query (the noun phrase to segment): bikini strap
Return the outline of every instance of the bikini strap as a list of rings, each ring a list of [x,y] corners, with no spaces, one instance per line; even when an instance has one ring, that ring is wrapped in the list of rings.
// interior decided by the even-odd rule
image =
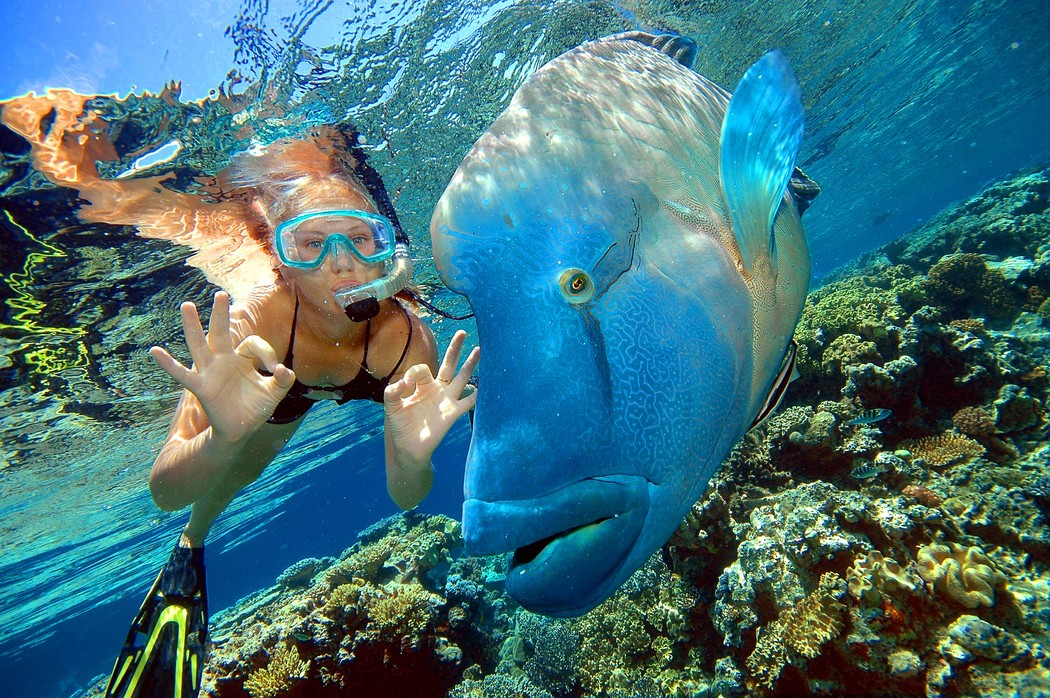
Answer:
[[[283,363],[287,368],[292,369],[293,356],[298,314],[300,305],[298,293],[296,291],[295,300],[295,304],[293,314],[293,318],[288,346]]]
[[[383,379],[388,383],[401,366],[407,356],[411,344],[413,332],[413,324],[411,316],[408,310],[399,302],[395,300],[395,302],[402,311],[408,323],[409,329],[408,337],[405,346],[399,359],[392,371]]]

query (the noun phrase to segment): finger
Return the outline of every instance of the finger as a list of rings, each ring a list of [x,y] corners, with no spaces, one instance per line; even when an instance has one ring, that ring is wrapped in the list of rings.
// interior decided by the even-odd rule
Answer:
[[[227,293],[221,291],[216,293],[214,297],[208,332],[208,342],[214,351],[228,351],[233,350],[233,343],[230,331],[229,297]]]
[[[478,392],[474,386],[468,384],[467,388],[470,389],[457,403],[462,412],[465,413],[473,409],[476,405]]]
[[[415,388],[415,383],[406,377],[396,382],[389,384],[384,391],[384,403],[385,413],[389,416],[396,414],[402,409],[403,405],[402,401],[404,397],[411,395]]]
[[[456,376],[449,384],[457,394],[461,393],[467,385],[480,360],[480,347],[475,347],[468,356]]]
[[[466,337],[466,331],[460,330],[454,334],[446,351],[438,371],[437,378],[445,382],[451,382],[455,374],[459,359],[462,347]]]
[[[164,348],[157,346],[152,346],[149,351],[150,355],[161,368],[178,383],[183,387],[188,389],[196,385],[196,379],[199,375],[184,366],[173,357]]]
[[[263,339],[257,335],[250,335],[239,343],[234,352],[238,355],[250,359],[254,362],[257,361],[269,372],[273,374],[278,363],[278,359],[275,351],[271,345]]]
[[[404,378],[410,381],[416,386],[420,388],[424,388],[434,383],[435,379],[428,364],[421,364],[412,365],[405,373]]]
[[[206,338],[196,306],[191,302],[187,301],[180,305],[180,311],[182,318],[184,334],[190,354],[194,362],[200,366],[206,364],[211,354],[208,347]]]
[[[295,381],[295,372],[281,363],[277,363],[272,372],[273,378],[281,392],[283,397],[293,385]]]

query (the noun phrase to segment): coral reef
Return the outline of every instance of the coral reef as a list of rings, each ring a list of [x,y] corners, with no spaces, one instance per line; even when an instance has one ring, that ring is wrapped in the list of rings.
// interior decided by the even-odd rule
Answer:
[[[258,593],[215,619],[213,651],[206,670],[205,694],[213,696],[274,695],[449,695],[457,698],[530,696],[971,695],[1050,693],[1050,455],[1046,418],[1050,384],[1050,212],[1050,176],[1041,170],[993,186],[908,235],[835,273],[809,297],[798,331],[800,377],[789,389],[786,406],[742,440],[668,543],[607,602],[578,619],[550,619],[525,612],[503,593],[500,562],[462,556],[458,523],[446,518],[408,514],[378,523],[337,559],[308,560],[287,570],[273,588]]]
[[[844,614],[847,607],[837,599],[843,595],[842,580],[832,571],[821,576],[818,587],[797,605],[784,611],[777,620],[766,625],[759,631],[756,646],[746,663],[751,675],[757,684],[770,688],[774,686],[785,665],[789,663],[795,666],[803,665],[806,658],[811,659],[819,655],[824,644],[839,635],[844,626]]]
[[[382,521],[362,533],[358,541],[337,559],[305,560],[281,574],[277,585],[250,597],[213,618],[212,651],[202,684],[204,696],[244,695],[275,697],[290,688],[298,695],[335,694],[372,695],[445,695],[457,681],[466,655],[460,643],[470,646],[478,618],[467,615],[462,606],[450,604],[440,592],[454,552],[462,545],[458,523],[448,518],[409,513]]]

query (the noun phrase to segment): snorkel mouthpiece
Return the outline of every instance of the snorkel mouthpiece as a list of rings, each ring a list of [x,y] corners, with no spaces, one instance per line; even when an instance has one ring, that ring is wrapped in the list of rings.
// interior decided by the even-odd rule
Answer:
[[[343,307],[349,319],[354,322],[363,322],[375,317],[379,311],[379,301],[391,297],[408,285],[412,277],[413,267],[407,244],[398,240],[393,254],[389,260],[389,272],[382,277],[374,281],[338,292],[335,297]]]

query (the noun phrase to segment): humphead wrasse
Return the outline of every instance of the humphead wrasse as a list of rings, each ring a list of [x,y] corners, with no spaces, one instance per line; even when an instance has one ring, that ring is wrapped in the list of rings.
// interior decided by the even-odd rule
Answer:
[[[467,298],[476,315],[482,356],[473,436],[466,469],[463,529],[468,552],[482,556],[513,551],[505,586],[529,610],[555,616],[578,616],[600,603],[667,541],[733,445],[777,403],[795,359],[791,339],[807,293],[810,263],[799,211],[818,188],[794,168],[804,120],[799,88],[784,55],[770,52],[747,71],[733,96],[689,69],[697,46],[687,38],[631,33],[586,43],[545,64],[516,92],[511,103],[468,153],[436,207],[431,226],[435,261],[444,284]]]

